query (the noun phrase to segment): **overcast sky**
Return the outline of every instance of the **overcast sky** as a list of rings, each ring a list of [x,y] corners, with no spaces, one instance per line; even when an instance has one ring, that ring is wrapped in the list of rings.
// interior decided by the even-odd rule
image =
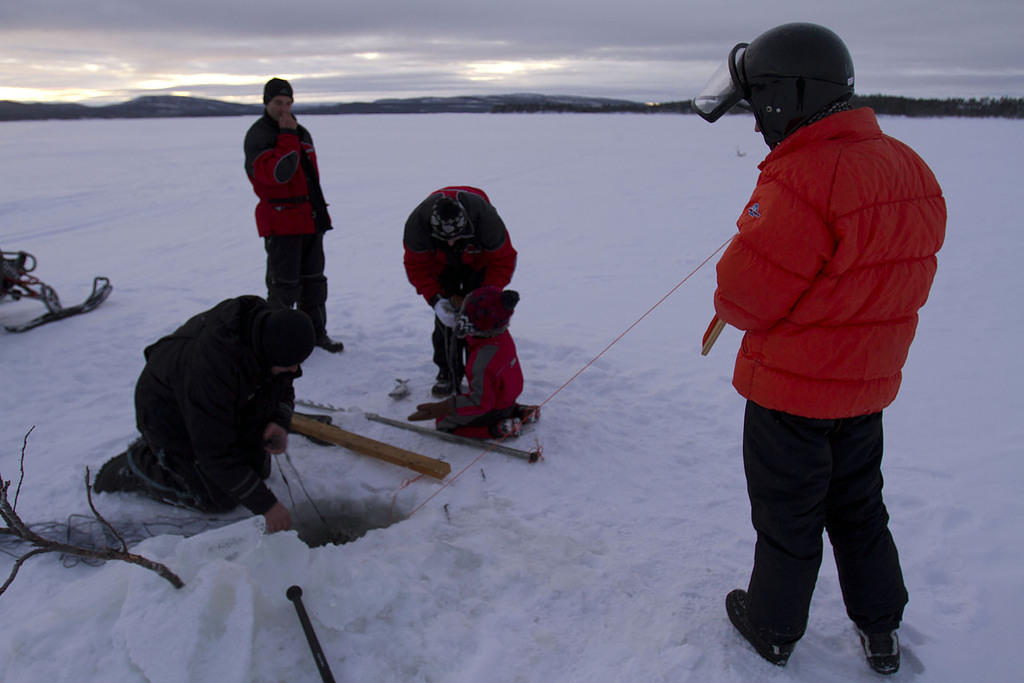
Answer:
[[[147,94],[176,94],[258,104],[263,84],[271,75],[291,79],[298,102],[350,102],[395,97],[499,94],[521,92],[616,97],[639,101],[689,100],[737,42],[750,40],[770,27],[795,20],[824,24],[844,38],[855,60],[858,93],[932,97],[1024,96],[1024,0],[744,0],[362,0],[3,0],[0,11],[0,100],[112,103]]]

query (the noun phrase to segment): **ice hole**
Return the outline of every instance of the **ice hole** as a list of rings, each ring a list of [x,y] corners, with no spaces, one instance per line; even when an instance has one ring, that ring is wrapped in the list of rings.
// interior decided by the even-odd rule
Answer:
[[[370,530],[385,528],[406,518],[406,512],[393,506],[391,501],[369,499],[351,502],[297,502],[292,510],[292,527],[302,541],[312,548],[330,544],[337,545],[351,542],[363,536]]]

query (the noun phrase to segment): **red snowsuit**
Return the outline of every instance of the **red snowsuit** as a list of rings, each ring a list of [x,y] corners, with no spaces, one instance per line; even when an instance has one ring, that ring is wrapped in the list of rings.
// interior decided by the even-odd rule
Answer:
[[[523,390],[524,380],[515,345],[508,330],[495,337],[466,337],[468,352],[466,367],[468,391],[454,397],[455,412],[435,422],[438,429],[474,438],[492,438],[490,427],[502,419],[514,416],[517,399]]]
[[[717,316],[746,333],[736,360],[733,383],[738,393],[764,407],[810,418],[852,417],[880,411],[894,400],[901,382],[901,371],[916,329],[919,308],[925,303],[937,267],[936,254],[943,243],[946,213],[942,192],[931,170],[909,147],[882,133],[872,110],[864,108],[834,114],[793,134],[777,146],[760,165],[761,173],[754,192],[738,221],[739,232],[718,263]]]

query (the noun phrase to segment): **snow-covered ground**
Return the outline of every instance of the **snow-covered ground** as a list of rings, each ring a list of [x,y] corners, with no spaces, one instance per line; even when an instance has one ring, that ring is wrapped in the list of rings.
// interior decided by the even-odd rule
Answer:
[[[97,508],[118,527],[145,538],[133,550],[165,563],[187,582],[180,591],[146,569],[121,563],[65,566],[55,554],[29,559],[1,600],[0,679],[7,681],[319,681],[287,588],[297,584],[336,679],[363,681],[874,681],[844,611],[831,557],[822,566],[807,632],[785,670],[766,664],[735,634],[724,613],[724,594],[746,584],[754,547],[740,453],[743,402],[729,384],[739,332],[728,329],[707,358],[699,356],[700,340],[712,313],[714,258],[594,362],[590,362],[732,235],[766,149],[745,116],[707,125],[696,117],[625,115],[308,116],[336,229],[327,236],[330,332],[347,345],[341,356],[315,351],[296,386],[301,399],[338,407],[329,414],[340,427],[450,462],[453,473],[443,482],[295,435],[269,483],[298,518],[299,531],[259,537],[244,512],[209,518],[128,495],[96,495]],[[85,296],[94,274],[111,278],[114,294],[95,312],[18,335],[0,332],[0,474],[17,486],[23,442],[29,429],[17,510],[29,524],[81,529],[89,518],[83,479],[135,436],[132,394],[144,346],[222,298],[263,290],[263,252],[252,217],[255,201],[243,172],[242,140],[249,118],[0,123],[6,162],[0,202],[0,247],[35,253],[39,274],[70,304]],[[897,401],[886,411],[886,498],[911,597],[904,617],[902,681],[1016,680],[1024,662],[1018,639],[1024,610],[1022,364],[1024,224],[1017,209],[1024,130],[1017,121],[882,119],[883,129],[915,147],[939,177],[949,206],[948,236]],[[518,445],[543,445],[544,461],[533,465],[479,449],[453,446],[364,419],[365,411],[402,419],[429,394],[431,312],[403,276],[401,234],[406,215],[429,192],[449,183],[484,187],[504,218],[521,257],[512,285],[523,297],[511,324],[526,376],[525,401],[544,402],[543,418]],[[300,539],[323,535],[321,516],[334,528],[367,533],[354,542],[310,548]],[[0,323],[19,323],[43,311],[38,301],[0,304]],[[395,378],[411,379],[413,395],[398,403],[387,397]],[[0,581],[15,560],[0,553]]]

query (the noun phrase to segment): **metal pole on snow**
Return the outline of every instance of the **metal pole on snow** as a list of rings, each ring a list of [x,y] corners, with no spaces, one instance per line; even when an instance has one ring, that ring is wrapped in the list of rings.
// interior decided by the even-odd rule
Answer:
[[[293,602],[299,619],[322,679],[326,683],[336,683],[334,678],[305,609],[301,599],[302,590],[298,585],[293,585],[286,590],[286,597]]]

